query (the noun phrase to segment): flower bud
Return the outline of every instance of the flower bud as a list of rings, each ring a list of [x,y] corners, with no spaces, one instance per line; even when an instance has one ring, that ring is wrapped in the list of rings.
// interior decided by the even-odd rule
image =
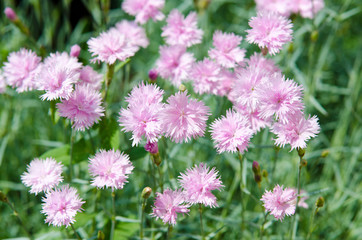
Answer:
[[[76,44],[72,46],[70,52],[70,56],[78,58],[77,57],[79,56],[81,49],[79,45]]]
[[[254,179],[256,183],[260,184],[262,180],[262,179],[261,175],[254,175]]]
[[[319,34],[317,30],[314,30],[311,34],[311,40],[314,42],[316,42],[318,38]]]
[[[0,192],[0,201],[6,203],[8,202],[8,199],[6,195],[1,191]]]
[[[155,142],[152,143],[148,141],[144,148],[145,148],[146,151],[151,153],[152,154],[156,154],[160,151],[158,149],[158,144],[159,143]]]
[[[155,69],[151,69],[148,74],[149,78],[151,82],[155,82],[157,79],[158,75],[156,70]]]
[[[300,164],[301,164],[301,167],[306,167],[307,165],[307,161],[304,159],[303,159]]]
[[[152,159],[155,165],[159,166],[160,165],[162,161],[160,157],[159,153],[155,153],[157,154],[151,154]]]
[[[179,90],[182,92],[184,92],[186,90],[186,86],[182,84],[179,86]]]
[[[319,208],[323,207],[324,205],[324,198],[323,197],[319,197],[316,202],[316,207]]]
[[[321,154],[321,157],[324,158],[328,156],[329,154],[329,150],[323,150]]]
[[[105,238],[105,237],[104,233],[100,230],[99,229],[97,236],[97,240],[104,240]]]
[[[14,22],[14,20],[15,22],[18,18],[15,12],[12,8],[8,7],[6,7],[4,11],[4,12],[6,16],[9,20]]]
[[[265,179],[266,178],[268,177],[268,173],[267,170],[263,169],[265,170],[262,170],[262,175]]]
[[[257,161],[253,161],[252,168],[253,173],[256,174],[260,174],[260,166],[258,162]]]
[[[145,187],[142,192],[141,196],[143,197],[141,198],[148,199],[149,198],[152,192],[152,189],[149,187]]]
[[[299,157],[303,157],[305,154],[305,149],[299,148],[297,149]]]

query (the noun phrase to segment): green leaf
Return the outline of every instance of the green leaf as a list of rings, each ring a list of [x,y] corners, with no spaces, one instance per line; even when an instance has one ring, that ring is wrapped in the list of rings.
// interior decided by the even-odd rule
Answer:
[[[126,153],[129,155],[131,161],[136,160],[142,158],[147,155],[147,151],[143,148],[145,147],[132,147],[124,151]]]
[[[63,146],[49,150],[41,155],[40,158],[47,158],[51,157],[53,158],[59,162],[61,162],[65,165],[69,165],[70,158],[69,154],[70,146],[67,144]]]
[[[123,222],[119,224],[117,224],[117,227],[115,231],[115,235],[114,239],[123,239],[128,238],[134,235],[139,229],[139,223],[135,223]]]

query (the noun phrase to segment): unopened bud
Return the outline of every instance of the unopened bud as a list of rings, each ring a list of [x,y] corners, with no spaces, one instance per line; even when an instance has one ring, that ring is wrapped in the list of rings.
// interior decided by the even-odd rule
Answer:
[[[328,151],[330,150],[323,150],[321,154],[321,157],[324,158],[328,156],[330,152]]]
[[[269,177],[268,176],[268,172],[264,169],[263,171],[262,169],[262,176],[265,178]]]
[[[299,148],[297,149],[299,157],[303,157],[305,154],[305,149],[301,148]]]
[[[78,58],[77,57],[79,56],[81,49],[79,45],[76,44],[72,46],[70,52],[70,56]]]
[[[311,34],[311,40],[314,42],[316,42],[318,38],[319,34],[320,33],[316,30],[314,30]]]
[[[152,143],[148,141],[144,148],[145,148],[146,151],[151,153],[152,154],[157,154],[159,152],[158,147],[158,143],[156,142],[152,142]]]
[[[145,187],[142,192],[141,196],[143,197],[141,198],[148,199],[149,198],[152,192],[152,189],[149,187]]]
[[[323,197],[319,197],[316,202],[316,207],[319,208],[323,207],[324,206],[324,202],[325,202]]]
[[[262,49],[261,47],[261,53],[264,55],[262,56],[266,56],[268,53],[268,48],[267,47],[263,47]]]
[[[99,229],[97,236],[97,240],[104,240],[105,238],[105,237],[104,233],[100,230]]]
[[[293,53],[294,49],[294,47],[293,43],[290,43],[288,46],[287,51],[288,49],[288,53]]]
[[[8,7],[6,7],[4,11],[5,14],[7,18],[11,21],[16,21],[18,18],[15,12],[12,8]]]
[[[256,183],[261,184],[259,183],[263,180],[262,179],[261,175],[257,174],[255,176],[254,174],[254,179]]]
[[[3,202],[7,203],[8,201],[8,199],[6,195],[1,191],[0,192],[0,201]]]
[[[155,153],[157,154],[151,154],[152,159],[155,165],[159,166],[160,165],[162,161],[160,157],[159,153]]]
[[[179,90],[182,92],[184,92],[186,90],[186,86],[182,84],[179,86]]]
[[[306,167],[307,165],[307,161],[304,159],[303,159],[300,164],[301,164],[301,167]]]
[[[258,162],[257,161],[253,161],[252,168],[253,173],[256,174],[260,174],[260,166]]]
[[[149,78],[151,82],[155,82],[157,79],[158,75],[156,70],[155,69],[151,69],[148,74]]]

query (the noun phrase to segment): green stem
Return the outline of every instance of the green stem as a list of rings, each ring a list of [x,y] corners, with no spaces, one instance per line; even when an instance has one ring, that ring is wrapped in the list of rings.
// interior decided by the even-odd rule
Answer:
[[[89,129],[87,129],[87,132],[89,136],[89,138],[92,148],[93,154],[96,150],[96,149],[93,139],[91,135],[91,133]]]
[[[78,234],[73,224],[70,224],[73,230],[75,235],[76,235],[77,239],[80,240],[82,239]]]
[[[319,207],[316,207],[315,212],[314,210],[311,216],[311,221],[307,237],[306,239],[309,240],[313,231],[314,220],[315,216],[317,213],[319,209]]]
[[[70,145],[70,150],[69,155],[70,153],[69,169],[69,182],[73,181],[72,180],[73,168],[72,170],[73,166],[72,164],[73,160],[73,152],[74,148],[75,134],[76,133],[74,129],[75,128],[71,128],[71,132]]]
[[[200,221],[200,227],[202,239],[203,240],[205,239],[203,225],[202,210],[202,205],[203,204],[199,203],[199,207]]]
[[[267,221],[267,217],[269,214],[269,212],[267,212],[266,214],[265,212],[264,219],[264,220],[260,228],[260,240],[264,239],[263,238],[264,228],[265,224]]]
[[[104,95],[103,99],[104,104],[106,104],[107,97],[110,84],[111,84],[113,77],[115,64],[110,64],[112,65],[107,64],[107,70],[105,78],[105,87],[103,95]]]
[[[19,222],[21,227],[22,227],[24,231],[28,236],[31,240],[34,239],[25,226],[23,222],[15,208],[9,201],[7,197],[5,200],[5,201],[13,211],[13,213],[17,218]]]
[[[172,239],[171,238],[172,231],[173,229],[172,225],[169,224],[168,226],[167,239],[168,240]]]
[[[297,221],[296,217],[298,212],[298,205],[300,198],[300,185],[301,171],[303,166],[302,165],[303,156],[299,156],[300,158],[298,170],[297,187],[297,195],[296,208],[294,217],[293,221],[292,234],[292,239],[294,240],[297,232],[297,227],[295,227],[296,221]]]
[[[111,225],[110,240],[113,240],[114,238],[115,222],[115,216],[116,218],[115,209],[116,211],[115,204],[115,193],[112,189],[112,212]]]
[[[143,228],[144,222],[144,214],[146,206],[147,199],[143,199],[141,214],[140,230],[140,239],[142,240],[144,236]]]
[[[161,190],[162,193],[164,189],[163,188],[163,176],[162,171],[160,166],[157,166],[157,168],[159,175],[159,183]]]
[[[243,176],[243,157],[239,150],[238,151],[238,156],[240,163],[240,188],[241,206],[241,237],[242,237],[244,229],[245,229],[245,208],[243,198],[244,200],[244,195],[243,191],[245,187],[244,185]]]
[[[277,147],[274,147],[275,150],[274,159],[272,171],[272,179],[275,179],[274,174],[275,176],[275,172],[278,156],[279,156],[279,152],[280,148],[276,146]]]

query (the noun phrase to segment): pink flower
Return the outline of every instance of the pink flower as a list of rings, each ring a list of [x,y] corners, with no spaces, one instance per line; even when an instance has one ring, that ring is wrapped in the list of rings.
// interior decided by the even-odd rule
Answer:
[[[161,123],[159,114],[163,106],[162,100],[164,92],[155,85],[151,84],[146,84],[142,83],[137,86],[133,88],[126,100],[129,103],[127,108],[121,109],[120,114],[118,121],[125,132],[132,132],[132,138],[133,142],[132,145],[137,145],[144,135],[148,141],[153,142],[157,141],[159,136],[162,132]]]
[[[45,222],[53,225],[59,227],[63,225],[67,227],[75,222],[75,216],[77,213],[82,211],[81,207],[85,202],[79,196],[76,189],[67,185],[60,187],[60,189],[56,189],[49,191],[43,199],[42,210],[41,212],[45,214],[46,218]]]
[[[93,179],[91,185],[100,188],[107,187],[105,188],[111,187],[113,192],[114,189],[122,189],[127,181],[128,176],[132,171],[134,167],[133,166],[129,159],[129,156],[117,150],[110,150],[108,151],[104,150],[100,150],[93,158],[89,158],[89,172]]]
[[[214,87],[215,89],[217,83],[216,83],[219,79],[219,74],[221,69],[218,64],[206,58],[202,61],[198,62],[195,63],[191,69],[190,76],[190,78],[193,82],[193,87],[195,92],[200,94],[213,92]]]
[[[306,148],[306,141],[314,137],[319,133],[320,129],[318,122],[318,118],[315,116],[305,119],[303,113],[297,111],[297,113],[289,115],[286,123],[280,122],[275,122],[270,131],[277,135],[275,142],[276,145],[284,147],[286,143],[291,145],[291,150],[299,148]]]
[[[52,158],[47,158],[44,160],[35,158],[27,167],[27,172],[24,172],[21,178],[24,185],[31,188],[29,193],[33,193],[36,195],[41,191],[47,192],[56,187],[59,183],[63,181],[62,173],[62,169],[63,165]]]
[[[38,90],[45,90],[45,94],[41,96],[42,100],[46,100],[65,99],[69,98],[73,90],[73,85],[78,81],[79,77],[79,72],[81,68],[82,64],[77,61],[77,58],[71,57],[66,53],[65,52],[61,53],[50,54],[50,56],[45,59],[38,76]]]
[[[181,173],[179,177],[179,181],[185,193],[185,197],[186,201],[192,204],[200,203],[206,206],[213,207],[218,206],[216,202],[216,197],[210,192],[213,190],[219,190],[223,187],[222,182],[218,176],[218,172],[215,168],[209,169],[206,164],[202,163],[199,166],[195,165],[195,167],[187,170],[185,174]]]
[[[232,72],[226,69],[221,69],[221,71],[219,75],[218,81],[216,82],[216,86],[214,86],[214,88],[212,92],[213,94],[221,96],[227,96],[234,86],[236,77],[235,72]]]
[[[221,119],[216,119],[211,125],[211,135],[217,149],[218,153],[226,152],[233,152],[240,151],[242,154],[247,148],[250,140],[253,134],[253,132],[250,127],[250,124],[246,118],[238,113],[228,110],[226,113],[226,117],[222,115]]]
[[[191,138],[195,138],[203,135],[206,127],[206,122],[210,114],[209,112],[209,108],[202,102],[194,99],[190,99],[186,91],[184,92],[179,92],[174,95],[169,97],[165,106],[164,110],[160,113],[160,117],[162,124],[162,128],[165,133],[165,137],[170,137],[172,141],[178,143],[183,141],[188,142]]]
[[[89,51],[91,52],[93,57],[92,62],[105,62],[108,64],[113,64],[117,60],[123,61],[132,56],[137,52],[139,48],[135,45],[128,41],[125,35],[121,33],[118,29],[112,28],[107,31],[101,33],[98,37],[88,40]]]
[[[178,190],[172,191],[171,189],[167,189],[162,193],[157,192],[155,201],[153,209],[153,213],[149,214],[153,217],[156,217],[156,220],[160,218],[164,224],[176,225],[177,213],[181,213],[184,214],[189,212],[191,210],[187,209],[191,206],[188,204],[184,204],[185,202],[184,196],[182,190]]]
[[[159,151],[158,147],[158,143],[156,142],[152,142],[148,141],[144,148],[145,148],[146,151],[152,154],[157,154]]]
[[[302,101],[302,86],[298,86],[293,80],[285,79],[286,78],[277,72],[269,77],[269,82],[263,85],[257,90],[259,102],[260,112],[260,116],[265,119],[275,115],[276,119],[284,123],[288,122],[288,115],[293,114],[300,111],[304,108]]]
[[[174,45],[176,46],[160,46],[160,57],[156,63],[156,70],[160,75],[163,79],[169,79],[174,86],[178,87],[181,83],[181,82],[188,79],[189,75],[188,75],[192,67],[192,65],[195,61],[194,57],[192,53],[187,53],[185,46]]]
[[[79,85],[71,95],[68,100],[64,100],[60,103],[56,104],[59,111],[59,115],[66,118],[70,119],[73,125],[72,127],[79,131],[83,131],[99,121],[104,114],[104,109],[101,105],[102,101],[101,94],[97,91],[93,89],[88,85]]]
[[[295,2],[296,3],[292,4],[293,8],[293,11],[296,13],[300,13],[300,15],[304,18],[308,18],[313,19],[318,12],[322,9],[324,8],[324,1],[322,0],[295,0]]]
[[[308,193],[304,190],[300,190],[300,195],[299,193],[300,198],[298,202],[298,207],[301,207],[307,209],[309,208],[308,204],[305,202],[309,197]],[[295,195],[298,196],[298,193],[296,188],[292,188],[294,192]],[[296,197],[294,201],[295,206],[296,205],[297,199]]]
[[[165,0],[125,0],[122,4],[122,9],[126,12],[131,15],[136,16],[135,22],[142,24],[146,23],[151,17],[154,21],[159,21],[163,20],[164,16],[164,15],[161,11],[161,10],[164,6],[165,2]]]
[[[103,75],[95,71],[92,67],[88,66],[85,66],[81,68],[79,78],[79,83],[78,81],[77,85],[88,85],[95,90],[100,91],[102,86],[101,86],[103,79]]]
[[[244,59],[245,54],[245,50],[238,47],[243,37],[238,36],[233,33],[223,33],[220,31],[215,31],[213,37],[213,46],[216,48],[210,49],[208,53],[211,59],[213,59],[219,64],[224,67],[233,68],[237,65],[242,63]]]
[[[252,17],[249,24],[252,29],[245,31],[248,33],[247,38],[248,42],[257,44],[261,48],[266,47],[271,55],[275,55],[277,53],[281,50],[283,45],[291,41],[292,39],[292,29],[293,25],[290,20],[285,17],[271,13],[273,12],[261,13],[259,11],[257,17]]]
[[[0,69],[0,94],[5,92],[6,90],[7,85],[6,80],[3,73],[2,69]]]
[[[167,18],[167,25],[162,28],[163,32],[162,32],[161,36],[165,38],[166,43],[170,45],[180,45],[184,46],[189,47],[195,44],[201,43],[202,39],[203,31],[197,28],[197,14],[194,12],[189,13],[189,14],[185,19],[183,16],[177,9],[173,9]]]
[[[292,7],[295,3],[293,2],[296,0],[255,0],[257,7],[258,11],[261,12],[275,12],[282,16],[289,17],[292,12]]]
[[[248,121],[253,132],[253,133],[257,133],[258,132],[262,129],[266,127],[270,127],[272,123],[272,117],[266,118],[265,119],[260,117],[260,112],[259,108],[251,109],[251,108],[244,105],[242,105],[238,103],[233,103],[235,104],[233,108],[235,109],[235,111],[246,117]]]
[[[39,69],[39,65],[41,60],[41,58],[36,55],[33,51],[22,48],[17,52],[12,52],[8,57],[8,62],[5,62],[3,69],[4,71],[4,76],[7,81],[8,85],[12,86],[13,88],[17,88],[16,91],[21,92],[32,90],[36,87],[36,75]]]
[[[271,74],[276,73],[281,73],[281,71],[280,69],[275,63],[272,59],[268,59],[264,57],[260,54],[256,53],[254,53],[247,61],[249,68],[254,69],[258,69],[259,71],[261,70]]]
[[[4,12],[6,16],[9,20],[14,21],[18,19],[18,18],[15,12],[12,8],[8,7],[6,7],[4,11]]]
[[[81,49],[79,45],[76,44],[72,46],[70,51],[70,55],[71,57],[75,57],[77,58],[79,56]]]
[[[261,199],[261,200],[264,204],[265,209],[273,215],[277,220],[281,220],[282,221],[285,215],[289,216],[294,214],[296,209],[295,202],[296,197],[297,197],[294,190],[290,188],[287,188],[283,190],[283,186],[276,185],[273,190],[274,191],[266,191],[263,195]]]
[[[140,26],[138,26],[135,22],[131,21],[123,20],[119,22],[117,22],[115,27],[119,32],[125,36],[126,40],[130,44],[135,46],[139,48],[140,47],[145,48],[149,45],[149,41],[146,35],[145,29]]]

